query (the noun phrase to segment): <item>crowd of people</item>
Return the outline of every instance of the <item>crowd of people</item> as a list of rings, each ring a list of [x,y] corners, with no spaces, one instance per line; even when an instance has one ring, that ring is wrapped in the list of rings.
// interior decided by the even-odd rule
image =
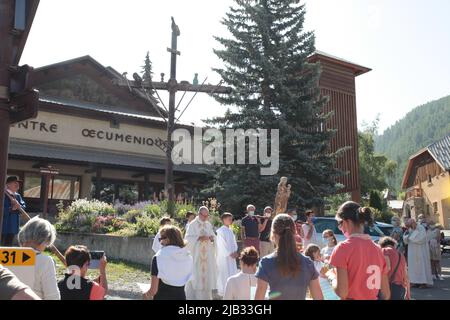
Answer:
[[[154,239],[153,246],[154,254],[151,265],[150,289],[143,294],[144,299],[165,300],[210,300],[214,298],[229,300],[259,300],[270,299],[293,300],[315,299],[370,300],[406,300],[411,298],[411,287],[425,288],[433,285],[433,281],[442,280],[440,241],[442,227],[420,216],[417,222],[413,219],[405,219],[402,224],[398,217],[392,218],[393,229],[390,237],[383,237],[376,244],[369,235],[364,233],[365,226],[373,224],[372,210],[349,200],[341,205],[335,217],[339,229],[347,239],[339,243],[333,231],[325,229],[320,236],[315,226],[315,213],[309,209],[304,213],[305,221],[300,220],[296,209],[275,215],[271,207],[265,207],[261,215],[255,215],[256,207],[250,203],[246,209],[246,214],[241,221],[242,247],[240,251],[233,228],[233,214],[225,212],[221,216],[222,226],[216,230],[210,222],[209,208],[201,206],[197,213],[187,212],[185,234],[167,216],[160,220],[160,229]],[[98,278],[94,280],[87,278],[91,257],[88,247],[77,245],[69,247],[65,253],[67,272],[62,280],[58,281],[54,260],[43,252],[54,243],[56,236],[55,228],[46,220],[35,217],[26,223],[18,233],[19,246],[32,248],[36,255],[33,283],[22,282],[7,269],[0,266],[0,299],[89,300],[105,299],[108,289],[106,256],[101,257]],[[10,239],[16,230],[16,221],[7,216],[3,246],[12,244]],[[9,201],[10,210],[16,210],[21,203],[17,197],[17,202]],[[9,182],[12,191],[16,185],[17,180],[12,178]]]
[[[307,221],[301,222],[295,209],[275,216],[271,207],[264,207],[262,215],[255,214],[256,206],[249,204],[246,209],[246,214],[241,221],[242,249],[239,254],[237,240],[232,230],[233,218],[232,213],[224,213],[221,217],[223,225],[215,231],[209,220],[209,209],[201,206],[196,217],[191,211],[184,241],[179,247],[186,247],[192,261],[187,264],[185,282],[177,288],[189,300],[212,300],[214,288],[219,296],[225,300],[278,299],[289,300],[316,299],[373,300],[379,299],[406,300],[411,298],[410,286],[421,287],[432,285],[431,268],[435,275],[435,280],[442,279],[440,272],[440,231],[440,226],[420,220],[417,224],[414,219],[406,219],[403,227],[398,216],[392,219],[393,229],[391,235],[382,238],[376,243],[364,231],[366,226],[374,223],[371,210],[349,200],[340,207],[335,217],[339,229],[347,239],[339,243],[332,229],[323,231],[321,237],[316,229],[314,212],[309,210],[304,213]],[[144,294],[145,298],[158,298],[152,282],[151,290]],[[170,274],[163,275],[153,274],[165,283],[170,283]],[[172,226],[163,226],[161,231],[173,227],[181,237],[181,231]],[[156,255],[155,265],[159,254],[167,250],[164,245]]]

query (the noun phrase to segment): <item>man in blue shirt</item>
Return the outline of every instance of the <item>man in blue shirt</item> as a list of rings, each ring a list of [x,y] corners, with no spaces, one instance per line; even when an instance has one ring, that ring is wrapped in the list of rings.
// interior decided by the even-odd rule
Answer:
[[[260,247],[260,242],[259,238],[260,236],[260,232],[264,230],[265,225],[263,226],[260,221],[255,215],[255,211],[256,209],[254,205],[249,204],[247,207],[247,215],[242,219],[241,224],[241,237],[243,241],[244,248],[253,246],[259,253]]]
[[[25,203],[22,198],[18,192],[20,188],[20,180],[15,176],[11,176],[7,178],[5,192],[8,193],[15,198],[13,201],[5,194],[4,198],[3,209],[4,209],[2,231],[1,246],[12,246],[14,241],[15,236],[18,234],[19,230],[20,213],[19,208],[21,207],[25,210]]]

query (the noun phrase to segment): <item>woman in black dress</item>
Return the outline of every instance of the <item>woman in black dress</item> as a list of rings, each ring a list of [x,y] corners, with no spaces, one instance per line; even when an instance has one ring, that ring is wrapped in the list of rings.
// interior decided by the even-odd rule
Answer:
[[[189,252],[185,247],[185,242],[183,239],[180,229],[171,225],[163,227],[160,231],[160,241],[162,246],[161,250],[152,258],[151,279],[151,287],[144,295],[144,299],[163,300],[186,300],[185,290],[184,287],[191,277],[193,269],[193,259]]]

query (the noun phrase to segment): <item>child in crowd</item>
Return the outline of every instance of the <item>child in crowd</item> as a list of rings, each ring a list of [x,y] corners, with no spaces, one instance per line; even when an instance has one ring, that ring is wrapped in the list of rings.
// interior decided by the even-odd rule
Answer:
[[[223,296],[226,283],[227,279],[232,276],[238,273],[236,261],[238,257],[238,246],[233,232],[230,228],[233,222],[233,215],[230,213],[224,213],[221,217],[222,223],[224,225],[217,230],[217,258],[218,274],[217,283],[218,295]]]
[[[162,248],[162,246],[160,242],[160,231],[163,227],[167,225],[171,225],[172,223],[171,219],[168,217],[164,217],[160,219],[160,227],[158,232],[155,237],[153,241],[152,248],[155,254]]]
[[[226,300],[253,300],[252,294],[252,287],[256,288],[257,280],[255,276],[257,265],[259,258],[258,251],[253,247],[247,247],[241,252],[239,260],[240,260],[240,267],[241,271],[237,274],[228,278],[227,283],[226,281],[225,291],[223,299]]]
[[[321,249],[321,254],[324,261],[327,262],[334,250],[337,244],[337,240],[333,231],[329,229],[328,229],[324,231],[323,230],[322,237],[323,242],[325,245],[325,247]]]
[[[314,263],[316,271],[320,274],[319,281],[324,297],[324,300],[340,300],[338,296],[335,293],[328,278],[331,272],[328,267],[327,264],[322,261],[322,259],[320,247],[314,244],[309,244],[305,251],[305,255],[310,258]]]
[[[189,224],[195,219],[196,215],[191,211],[187,211],[186,214],[186,219],[185,230],[186,230]]]

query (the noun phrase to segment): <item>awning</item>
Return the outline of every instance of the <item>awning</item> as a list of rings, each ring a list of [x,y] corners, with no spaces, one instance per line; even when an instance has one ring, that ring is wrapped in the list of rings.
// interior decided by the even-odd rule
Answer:
[[[124,167],[138,169],[142,169],[165,170],[165,159],[132,154],[124,154],[89,148],[81,148],[58,145],[50,144],[45,144],[22,141],[14,139],[10,139],[9,151],[9,155],[30,157],[48,160],[59,160],[72,161],[85,164],[92,164],[107,165],[117,167]],[[192,164],[192,165],[185,164],[181,165],[174,165],[174,172],[199,173],[205,173],[205,166]]]

